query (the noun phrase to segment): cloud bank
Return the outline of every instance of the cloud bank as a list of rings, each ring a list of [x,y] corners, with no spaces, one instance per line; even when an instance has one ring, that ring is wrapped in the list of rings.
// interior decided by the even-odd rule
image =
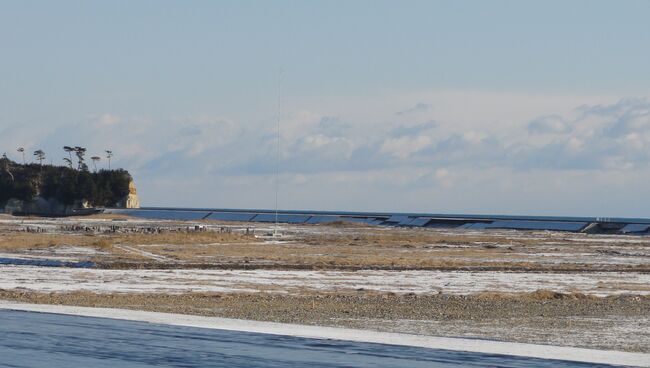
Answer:
[[[650,215],[650,211],[635,207],[632,196],[649,193],[642,184],[644,174],[650,171],[650,100],[643,98],[609,99],[605,98],[559,99],[502,95],[463,94],[451,93],[417,95],[377,104],[371,111],[360,101],[357,107],[315,109],[289,111],[282,116],[280,168],[284,208],[328,209],[567,214]],[[92,155],[111,148],[115,153],[114,164],[127,168],[135,174],[146,205],[169,205],[229,207],[269,207],[275,166],[276,134],[273,114],[252,121],[232,116],[193,115],[161,117],[121,116],[102,111],[96,115],[83,117],[74,123],[42,128],[26,125],[7,125],[0,133],[0,146],[17,158],[16,147],[23,146],[30,150],[45,149],[49,160],[59,164],[63,156],[62,145],[84,145]]]

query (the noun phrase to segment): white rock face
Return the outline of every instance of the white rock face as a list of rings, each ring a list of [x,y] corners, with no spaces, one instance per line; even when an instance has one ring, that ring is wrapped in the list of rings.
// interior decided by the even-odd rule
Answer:
[[[129,194],[117,203],[117,207],[122,208],[140,208],[140,204],[136,189],[135,184],[132,179],[129,183]]]
[[[132,180],[129,184],[129,193],[125,201],[125,208],[140,208],[140,204],[138,196],[134,181]]]

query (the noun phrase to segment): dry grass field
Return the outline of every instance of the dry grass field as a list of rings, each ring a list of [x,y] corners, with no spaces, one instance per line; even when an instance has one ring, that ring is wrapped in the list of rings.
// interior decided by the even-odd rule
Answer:
[[[463,270],[548,271],[583,272],[595,271],[650,272],[650,241],[640,237],[593,236],[567,233],[497,231],[471,232],[425,229],[383,228],[341,224],[330,226],[283,226],[284,237],[277,239],[263,237],[267,229],[251,226],[204,222],[207,231],[177,231],[184,223],[164,224],[175,229],[158,233],[62,231],[53,226],[40,233],[20,232],[10,226],[0,226],[0,252],[47,255],[63,255],[69,247],[85,247],[98,251],[88,253],[85,260],[93,261],[105,268],[171,268],[178,267],[211,268],[344,269],[380,269]],[[83,219],[87,226],[106,226],[114,224],[108,219]],[[159,225],[140,224],[143,228]]]

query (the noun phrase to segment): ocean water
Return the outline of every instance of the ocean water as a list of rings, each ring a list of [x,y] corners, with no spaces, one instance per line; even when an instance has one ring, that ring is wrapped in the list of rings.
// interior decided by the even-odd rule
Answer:
[[[274,335],[164,325],[120,320],[5,310],[0,310],[0,367],[39,367],[60,368],[83,367],[242,367],[466,367],[606,367],[601,365],[517,357],[378,344],[312,339]]]
[[[14,258],[0,257],[0,265],[12,265],[27,266],[50,267],[57,267],[80,268],[95,268],[95,263],[88,261],[77,262],[71,261],[66,261],[46,259],[34,259]]]

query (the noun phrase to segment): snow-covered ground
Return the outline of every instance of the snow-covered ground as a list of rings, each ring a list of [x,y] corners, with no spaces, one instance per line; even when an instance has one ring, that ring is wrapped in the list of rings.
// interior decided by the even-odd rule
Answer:
[[[325,292],[362,290],[401,293],[424,293],[469,294],[489,291],[500,292],[526,292],[544,289],[560,292],[577,292],[600,296],[627,294],[650,295],[650,274],[628,272],[624,273],[606,272],[578,273],[476,272],[454,271],[391,271],[369,270],[352,272],[338,271],[229,270],[118,270],[55,268],[24,266],[0,266],[0,289],[12,290],[21,289],[45,292],[89,291],[105,293],[116,292],[137,293],[236,292],[258,292],[299,293],[313,291]]]

